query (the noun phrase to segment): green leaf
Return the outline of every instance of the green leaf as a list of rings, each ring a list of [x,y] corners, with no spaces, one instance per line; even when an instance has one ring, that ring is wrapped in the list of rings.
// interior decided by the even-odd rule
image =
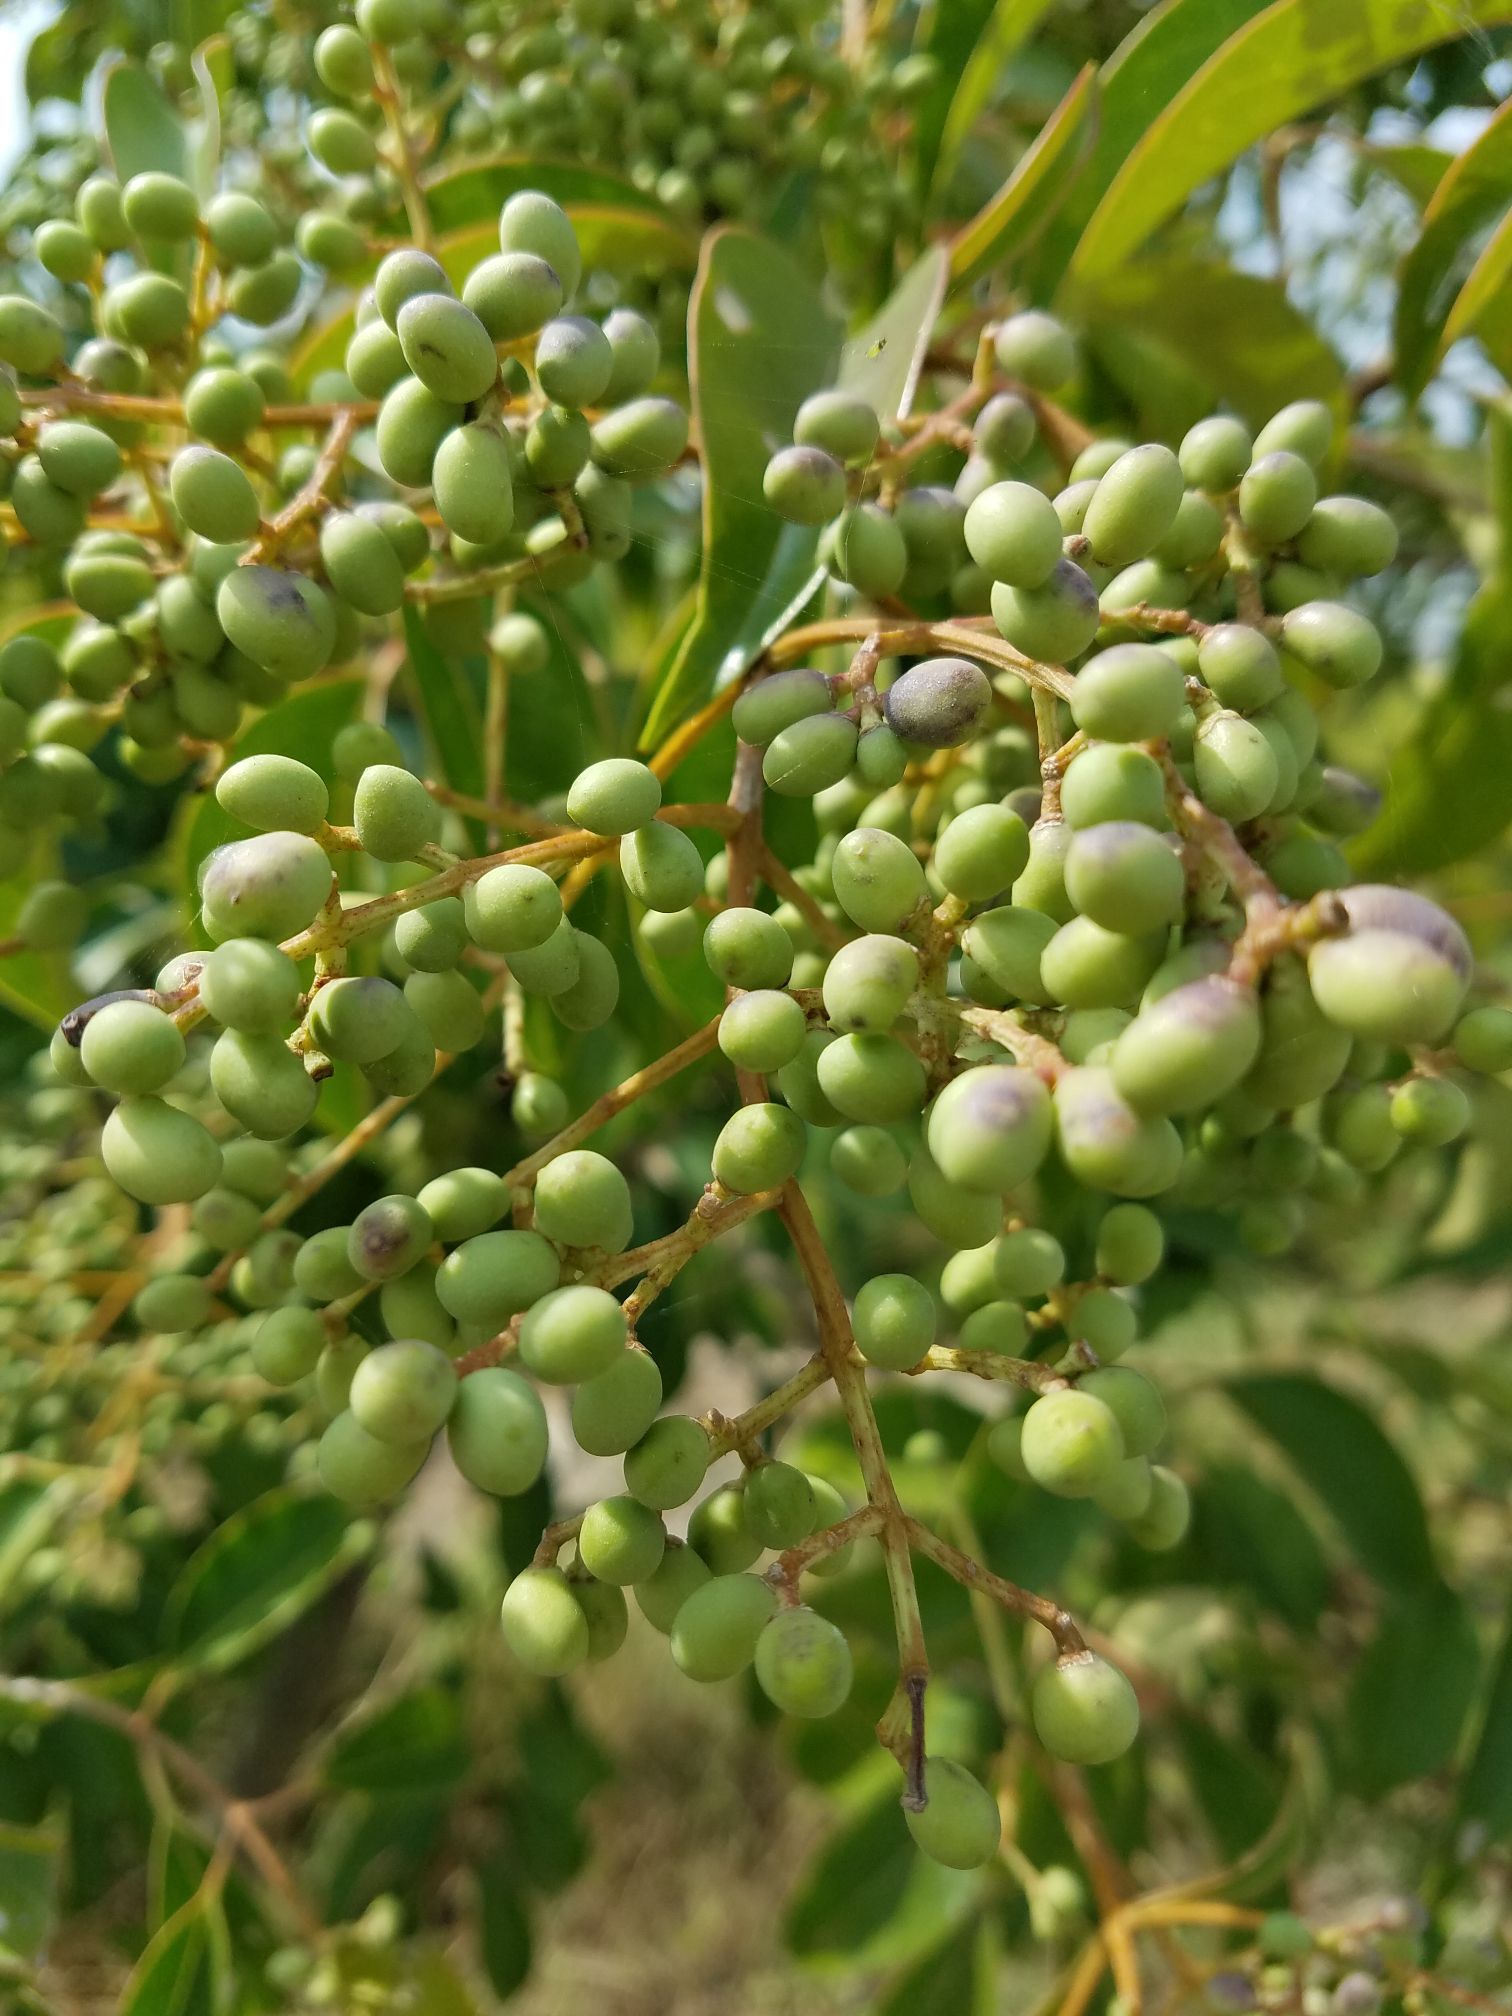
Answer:
[[[0,958],[0,999],[28,1022],[50,1031],[76,1002],[78,993],[71,983],[67,956],[49,952],[17,951]],[[28,877],[0,884],[0,941],[13,937],[21,911],[37,880],[55,873],[56,865],[49,849],[34,858]]]
[[[1357,0],[1345,7],[1332,0],[1278,0],[1222,46],[1159,111],[1114,177],[1077,247],[1070,272],[1086,280],[1118,271],[1146,238],[1200,186],[1230,166],[1251,143],[1385,68],[1449,38],[1512,20],[1512,0],[1471,0],[1450,11],[1437,0]]]
[[[1276,1818],[1284,1788],[1281,1776],[1246,1743],[1231,1742],[1194,1714],[1180,1714],[1175,1720],[1175,1733],[1180,1746],[1185,1773],[1225,1863],[1234,1860],[1261,1840]]]
[[[270,753],[294,756],[316,770],[330,786],[334,781],[331,750],[336,731],[356,717],[364,694],[363,681],[357,677],[341,677],[301,687],[253,720],[228,749],[228,764],[250,755]],[[221,809],[212,792],[183,801],[185,821],[179,846],[182,882],[191,911],[198,911],[198,871],[204,859],[217,847],[245,835],[246,829]]]
[[[476,693],[464,666],[442,655],[432,641],[416,608],[408,604],[404,611],[404,631],[413,689],[434,755],[437,779],[459,793],[481,798],[486,790],[483,720]],[[484,824],[470,818],[465,822],[476,853],[485,851]]]
[[[1512,767],[1512,710],[1504,704],[1510,668],[1505,643],[1512,618],[1512,588],[1493,581],[1476,596],[1467,611],[1452,670],[1389,767],[1385,805],[1376,823],[1352,851],[1352,862],[1360,878],[1374,880],[1441,869],[1476,852],[1502,833],[1512,815],[1505,784]]]
[[[1179,409],[1153,414],[1147,401],[1140,406],[1156,432],[1176,435],[1219,403],[1226,403],[1257,426],[1290,398],[1317,398],[1345,416],[1344,374],[1338,358],[1276,282],[1204,260],[1183,257],[1135,261],[1077,294],[1076,306],[1106,367],[1139,399],[1139,355],[1148,345],[1167,358]]]
[[[211,1944],[202,1898],[195,1898],[157,1930],[139,1956],[117,2006],[121,2016],[212,2016],[215,2008]]]
[[[940,1945],[922,1957],[892,1987],[876,2008],[873,2016],[993,2016],[1000,2007],[996,1986],[997,1945],[991,1920],[982,1916],[967,1919]]]
[[[527,1980],[532,1962],[532,1938],[529,1912],[515,1860],[501,1853],[482,1864],[477,1871],[480,1956],[492,1990],[503,2001],[513,1995]]]
[[[374,1529],[334,1500],[283,1486],[265,1494],[224,1522],[189,1559],[169,1593],[165,1616],[168,1647],[178,1663],[211,1670],[229,1667],[281,1633],[293,1619],[309,1608],[370,1547]]]
[[[1315,1625],[1328,1597],[1328,1568],[1317,1538],[1291,1497],[1241,1465],[1219,1465],[1206,1470],[1195,1498],[1195,1532],[1203,1559],[1216,1583],[1235,1583],[1252,1591],[1257,1600],[1303,1631]]]
[[[1424,1509],[1415,1481],[1395,1447],[1358,1403],[1316,1379],[1297,1374],[1243,1376],[1228,1383],[1226,1393],[1276,1442],[1298,1474],[1327,1508],[1362,1565],[1388,1589],[1408,1591],[1439,1582]]]
[[[1367,161],[1398,183],[1421,209],[1426,209],[1456,157],[1441,149],[1418,143],[1406,143],[1399,145],[1362,145],[1360,150]]]
[[[469,1753],[457,1696],[438,1685],[424,1687],[405,1695],[343,1732],[328,1753],[324,1774],[330,1785],[373,1794],[438,1792],[460,1780],[468,1765]]]
[[[961,4],[936,7],[929,49],[940,57],[949,95],[932,176],[936,190],[944,189],[967,141],[1010,62],[1053,6],[1053,0],[996,0],[989,13],[979,0],[974,8]],[[961,33],[962,23],[975,23],[968,41]],[[923,148],[924,128],[921,119],[915,144]]]
[[[743,672],[774,628],[814,593],[817,531],[784,523],[765,502],[761,485],[767,460],[790,437],[791,422],[802,399],[833,379],[841,332],[802,271],[777,246],[742,228],[727,226],[706,237],[689,305],[689,364],[695,432],[704,452],[703,553],[697,606],[692,624],[651,705],[641,742],[650,748],[719,685]]]
[[[1479,1734],[1462,1782],[1460,1817],[1483,1823],[1497,1840],[1512,1836],[1512,1624],[1509,1625],[1480,1708]]]
[[[788,1948],[801,1958],[827,1952],[852,1952],[889,1923],[903,1898],[916,1856],[895,1793],[872,1802],[828,1841],[805,1872],[785,1918],[785,1935]]]
[[[31,1827],[0,1821],[0,1951],[28,1961],[38,1958],[53,1930],[66,1836],[61,1820],[53,1819]]]
[[[1099,72],[1097,129],[1087,161],[1069,198],[1046,232],[1043,248],[1034,261],[1039,292],[1049,295],[1063,275],[1082,231],[1129,153],[1154,118],[1229,37],[1262,10],[1267,0],[1163,0],[1131,31]]]
[[[109,155],[118,180],[123,184],[138,173],[159,170],[188,180],[190,172],[188,142],[184,127],[158,85],[144,68],[130,61],[119,61],[106,72],[103,89],[103,115]]]
[[[1500,367],[1504,366],[1507,353],[1507,311],[1506,284],[1512,272],[1512,211],[1508,212],[1488,239],[1454,301],[1441,331],[1438,348],[1439,356],[1455,342],[1471,335],[1480,335]]]
[[[943,302],[948,275],[948,257],[943,247],[935,246],[923,254],[860,333],[848,341],[840,363],[839,382],[844,389],[866,399],[884,419],[902,416],[911,410],[929,343]]]
[[[962,288],[990,268],[1020,254],[1043,231],[1072,190],[1086,162],[1096,127],[1098,81],[1095,66],[1087,65],[1015,166],[999,191],[953,239],[950,248],[952,287]]]
[[[425,181],[426,202],[435,231],[446,235],[486,221],[496,231],[502,205],[521,189],[544,192],[570,213],[592,206],[639,210],[666,220],[697,252],[693,234],[684,226],[678,226],[658,200],[629,181],[602,170],[577,164],[536,159],[526,155],[502,155],[440,172]]]
[[[1476,1688],[1481,1656],[1474,1624],[1461,1598],[1442,1583],[1411,1592],[1387,1605],[1352,1684],[1347,1713],[1347,1744],[1352,1778],[1363,1795],[1375,1798],[1410,1779],[1427,1777],[1452,1759]]]
[[[996,0],[955,0],[951,6],[931,8],[924,18],[925,36],[922,47],[935,62],[937,72],[931,89],[913,108],[913,153],[919,189],[925,192],[936,179],[943,183],[949,172],[940,157],[944,133],[973,53],[994,14]],[[966,127],[974,124],[975,110]]]
[[[1400,270],[1394,323],[1393,362],[1396,381],[1412,395],[1422,390],[1442,349],[1442,337],[1454,299],[1473,263],[1473,243],[1478,233],[1504,208],[1512,191],[1512,105],[1502,105],[1473,143],[1450,163],[1424,212],[1421,230]]]

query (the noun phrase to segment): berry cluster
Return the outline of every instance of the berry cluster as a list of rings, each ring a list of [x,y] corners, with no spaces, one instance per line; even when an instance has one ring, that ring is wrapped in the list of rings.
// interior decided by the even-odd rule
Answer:
[[[101,255],[128,241],[139,265],[103,288],[99,331],[63,366],[64,332],[48,311],[22,295],[0,297],[0,361],[42,385],[27,393],[0,377],[8,501],[24,545],[17,558],[60,587],[78,614],[58,635],[20,634],[0,649],[0,870],[20,874],[47,832],[90,827],[100,816],[106,784],[91,758],[116,723],[115,757],[136,778],[159,785],[182,775],[207,744],[231,741],[247,713],[366,648],[372,624],[406,605],[473,617],[486,591],[525,576],[561,587],[629,549],[633,488],[672,467],[687,448],[688,416],[675,400],[650,393],[660,354],[652,326],[628,308],[599,319],[562,311],[582,275],[572,223],[548,197],[522,192],[503,206],[500,251],[473,266],[458,295],[436,259],[413,248],[389,253],[360,301],[337,403],[291,405],[285,367],[270,353],[232,352],[208,333],[222,316],[273,320],[300,284],[300,262],[272,247],[271,220],[249,197],[217,196],[202,215],[187,184],[151,171],[120,188],[97,176],[80,197],[89,228],[53,225],[81,250],[68,278],[90,280]],[[330,890],[318,843],[268,843],[235,860],[278,856],[280,937],[309,924]],[[439,822],[425,800],[420,835],[376,774],[357,795],[369,805],[361,843],[380,861],[406,860]],[[31,893],[17,930],[32,948],[68,944],[83,921],[73,895],[52,882]],[[269,780],[243,780],[249,824],[310,834],[325,818],[298,796],[287,809]],[[520,670],[543,663],[546,639],[530,618],[506,616],[493,647]],[[328,421],[323,446],[300,440],[264,466],[253,444],[268,430],[313,416]],[[202,256],[192,291],[151,262],[198,235]],[[370,419],[374,468],[352,445]]]
[[[1321,494],[1334,417],[1303,401],[1259,430],[1215,414],[1172,446],[1097,436],[1059,398],[1079,368],[1072,334],[1033,310],[991,321],[968,356],[947,322],[921,415],[903,421],[834,386],[808,397],[765,471],[772,510],[820,536],[830,607],[782,630],[649,760],[614,752],[584,766],[559,802],[472,801],[424,777],[382,715],[383,685],[326,750],[238,750],[247,715],[381,646],[402,611],[484,658],[499,742],[511,680],[549,677],[547,632],[512,600],[520,585],[575,590],[629,556],[635,492],[700,459],[646,316],[581,313],[582,254],[569,216],[536,190],[504,202],[495,250],[453,272],[433,247],[412,154],[384,162],[369,111],[449,28],[444,11],[369,0],[315,45],[328,105],[308,121],[319,167],[372,193],[391,171],[414,226],[358,294],[343,368],[297,391],[284,361],[221,325],[277,323],[313,264],[367,279],[369,242],[337,208],[307,210],[290,250],[265,204],[156,171],[83,185],[76,219],[39,230],[37,255],[98,326],[67,360],[64,324],[25,294],[0,297],[0,417],[9,455],[10,565],[66,597],[70,614],[0,650],[0,866],[15,876],[64,828],[89,832],[107,808],[98,752],[140,781],[208,785],[236,836],[199,863],[195,928],[151,982],[93,997],[62,1020],[49,1055],[63,1086],[112,1096],[100,1153],[126,1196],[164,1214],[134,1328],[236,1350],[253,1316],[252,1365],[321,1416],[315,1468],[337,1498],[363,1508],[399,1495],[439,1441],[479,1491],[518,1498],[544,1474],[555,1389],[582,1454],[619,1463],[622,1487],[551,1527],[503,1600],[504,1639],[527,1670],[552,1677],[615,1652],[628,1631],[627,1589],[696,1681],[746,1671],[786,1714],[830,1715],[851,1692],[852,1650],[821,1598],[862,1549],[882,1549],[899,1645],[898,1690],[880,1733],[904,1766],[907,1821],[927,1855],[966,1869],[997,1849],[997,1802],[956,1759],[925,1753],[917,1556],[1044,1628],[1051,1650],[1027,1685],[1028,1717],[1053,1756],[1099,1766],[1135,1741],[1137,1692],[1060,1606],[967,1559],[899,1498],[872,1407],[874,1380],[953,1373],[1028,1403],[991,1408],[984,1445],[1008,1478],[1093,1505],[1151,1551],[1178,1546],[1189,1516],[1157,1389],[1127,1357],[1177,1210],[1231,1203],[1254,1253],[1285,1251],[1315,1202],[1356,1204],[1399,1152],[1450,1148],[1471,1119],[1474,1075],[1512,1067],[1512,1013],[1483,1001],[1461,926],[1419,893],[1351,880],[1340,842],[1370,823],[1376,794],[1321,752],[1320,705],[1376,673],[1382,639],[1347,593],[1394,561],[1393,521],[1365,498]],[[466,43],[504,129],[582,144],[551,83],[632,66],[640,180],[690,174],[709,35],[735,73],[823,81],[828,59],[748,9],[652,24],[579,0],[571,16]],[[640,1326],[655,1298],[714,1241],[767,1212],[785,1227],[813,1304],[814,1356],[735,1418],[673,1411]],[[526,1154],[505,1170],[429,1157],[343,1223],[298,1231],[300,1207],[459,1054],[504,1053]],[[529,1001],[564,1043],[615,1024],[622,988],[612,920],[627,913],[641,952],[688,964],[724,1004],[706,1024],[580,1112],[520,1034]],[[723,1123],[675,1231],[635,1244],[639,1194],[592,1137],[646,1094],[716,1054],[729,1069]],[[818,1181],[892,1211],[934,1263],[869,1273],[825,1252],[804,1187]],[[855,1507],[776,1440],[795,1407],[830,1387],[845,1412],[866,1497]],[[21,907],[11,951],[65,946],[88,922],[85,899],[48,877]],[[733,778],[713,804],[669,788],[688,752],[733,730]],[[328,1085],[368,1116],[319,1164],[298,1150]],[[765,794],[793,805],[806,857],[784,858],[765,821]],[[623,904],[579,905],[594,878],[616,879]]]

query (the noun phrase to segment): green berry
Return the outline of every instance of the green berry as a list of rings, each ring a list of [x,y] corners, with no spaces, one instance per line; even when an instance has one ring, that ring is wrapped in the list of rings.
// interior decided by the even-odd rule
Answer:
[[[916,1365],[935,1340],[937,1316],[933,1298],[923,1284],[903,1273],[879,1274],[863,1284],[855,1299],[854,1327],[857,1344],[869,1361],[885,1369],[905,1371]]]
[[[512,1654],[529,1673],[548,1678],[560,1677],[585,1661],[589,1651],[589,1623],[566,1577],[555,1567],[528,1567],[513,1578],[502,1601],[501,1621],[505,1642]]]
[[[554,1158],[540,1171],[535,1192],[535,1223],[540,1234],[570,1248],[596,1247],[608,1252],[620,1252],[630,1241],[632,1219],[629,1186],[620,1171],[603,1156],[592,1150],[571,1150]]]
[[[1040,1672],[1031,1688],[1031,1711],[1037,1735],[1048,1750],[1059,1759],[1083,1765],[1104,1764],[1123,1754],[1133,1742],[1139,1728],[1139,1707],[1134,1691],[1124,1675],[1094,1652],[1084,1651],[1063,1655]]]
[[[338,1412],[320,1438],[317,1451],[317,1470],[326,1489],[344,1503],[358,1507],[372,1506],[395,1496],[414,1478],[425,1458],[427,1444],[403,1444],[382,1440],[368,1433],[350,1412]]]
[[[183,1037],[172,1018],[147,1001],[123,1000],[110,1003],[89,1018],[78,1049],[87,1076],[103,1089],[121,1095],[152,1093],[161,1089],[183,1065],[187,1053]]]
[[[757,1641],[754,1660],[756,1676],[762,1690],[782,1713],[806,1718],[821,1718],[837,1712],[850,1693],[854,1673],[850,1647],[837,1626],[804,1605],[778,1611],[766,1624]]]
[[[433,1345],[416,1339],[402,1339],[376,1346],[353,1374],[349,1403],[353,1417],[368,1434],[383,1442],[411,1445],[428,1440],[446,1420],[457,1396],[458,1380],[449,1358]]]
[[[1001,1821],[996,1801],[978,1779],[953,1759],[931,1756],[925,1760],[924,1787],[927,1803],[917,1812],[905,1805],[905,1817],[910,1835],[923,1855],[947,1868],[968,1870],[983,1866],[996,1855],[1001,1837]]]
[[[584,1567],[597,1579],[621,1587],[645,1582],[655,1573],[662,1560],[667,1538],[659,1515],[632,1497],[620,1496],[600,1501],[587,1507],[578,1536],[579,1557]]]
[[[654,819],[662,804],[662,783],[647,765],[629,758],[605,758],[578,774],[569,790],[567,798],[568,817],[591,832],[609,837],[632,833]]]
[[[689,1679],[706,1683],[734,1677],[753,1662],[757,1643],[776,1606],[776,1593],[766,1581],[746,1574],[717,1575],[690,1592],[679,1607],[669,1633],[673,1660]]]

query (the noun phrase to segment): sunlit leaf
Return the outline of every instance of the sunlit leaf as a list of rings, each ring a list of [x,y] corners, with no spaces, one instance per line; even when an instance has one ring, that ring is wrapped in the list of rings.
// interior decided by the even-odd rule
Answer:
[[[1434,0],[1358,0],[1344,8],[1332,0],[1278,0],[1226,42],[1157,113],[1114,177],[1076,249],[1071,274],[1088,280],[1117,271],[1138,246],[1204,182],[1229,167],[1252,142],[1388,66],[1454,36],[1512,20],[1510,0],[1472,0],[1451,10]]]
[[[1044,229],[1075,186],[1097,125],[1098,83],[1095,67],[1086,66],[995,196],[954,238],[951,245],[951,283],[958,288],[1023,251]]]

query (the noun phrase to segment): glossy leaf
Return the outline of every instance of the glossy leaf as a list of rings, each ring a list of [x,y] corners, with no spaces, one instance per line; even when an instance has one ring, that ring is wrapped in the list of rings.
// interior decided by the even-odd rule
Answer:
[[[374,1794],[439,1792],[462,1777],[470,1755],[456,1695],[439,1686],[428,1686],[409,1693],[346,1729],[330,1749],[323,1769],[326,1781],[335,1787]]]
[[[225,1521],[188,1561],[169,1594],[166,1614],[168,1647],[177,1662],[201,1669],[220,1669],[235,1663],[279,1634],[367,1551],[374,1529],[331,1498],[279,1486]]]
[[[1454,301],[1443,326],[1439,344],[1440,353],[1460,339],[1475,334],[1487,335],[1488,345],[1498,357],[1505,352],[1506,312],[1506,285],[1512,273],[1512,210],[1508,211],[1484,246]],[[1494,329],[1500,341],[1488,334]]]
[[[1321,1381],[1296,1374],[1244,1376],[1230,1382],[1224,1390],[1277,1444],[1303,1481],[1327,1508],[1363,1567],[1388,1589],[1409,1590],[1438,1582],[1422,1500],[1404,1460],[1370,1415],[1358,1403]]]
[[[103,89],[103,111],[108,149],[115,174],[123,184],[136,174],[154,169],[188,179],[190,171],[188,142],[184,127],[157,83],[139,64],[121,60],[106,72]]]
[[[1347,1714],[1347,1738],[1352,1777],[1359,1790],[1370,1798],[1442,1768],[1453,1756],[1475,1691],[1480,1659],[1476,1629],[1461,1598],[1439,1583],[1413,1592],[1387,1606],[1353,1680]]]
[[[1053,7],[1054,0],[998,0],[987,23],[975,39],[975,45],[959,74],[940,141],[935,172],[936,187],[943,188],[981,114],[988,106],[1008,66]],[[955,11],[952,7],[937,8],[937,19],[949,19]]]
[[[838,384],[865,399],[886,419],[908,414],[912,407],[925,356],[944,297],[949,265],[944,248],[935,246],[923,254],[860,333],[847,342],[840,361]]]
[[[1098,122],[1087,160],[1060,213],[1053,219],[1033,260],[1037,291],[1048,296],[1062,279],[1083,230],[1124,161],[1160,110],[1169,104],[1201,65],[1265,6],[1267,0],[1161,0],[1126,37],[1098,73]]]
[[[1278,0],[1224,44],[1155,116],[1114,177],[1077,247],[1070,272],[1085,280],[1114,272],[1199,186],[1231,165],[1253,141],[1389,66],[1454,36],[1512,20],[1510,0],[1472,0],[1450,11],[1434,0],[1357,0],[1346,8],[1327,0]]]
[[[952,240],[950,251],[952,286],[960,288],[995,266],[1023,252],[1045,228],[1074,187],[1087,158],[1095,126],[1098,97],[1097,71],[1090,64],[1082,72],[1018,162],[998,193]]]
[[[1393,360],[1396,379],[1410,393],[1420,392],[1442,347],[1442,335],[1457,294],[1474,262],[1474,242],[1482,228],[1505,207],[1512,192],[1512,104],[1502,106],[1474,141],[1447,168],[1424,212],[1421,231],[1404,261],[1399,275],[1393,335]]]
[[[763,500],[762,477],[771,454],[789,439],[793,417],[803,398],[832,379],[841,333],[806,277],[778,247],[743,229],[727,226],[707,237],[689,305],[691,391],[695,432],[702,445],[704,469],[702,570],[695,618],[653,701],[642,739],[651,748],[718,685],[743,671],[775,625],[812,593],[818,531],[784,523]]]
[[[1344,414],[1344,376],[1339,359],[1278,283],[1205,260],[1172,258],[1133,261],[1079,296],[1076,305],[1110,371],[1138,398],[1140,353],[1152,347],[1168,353],[1182,411],[1146,415],[1159,432],[1175,436],[1218,404],[1228,405],[1257,426],[1291,398],[1317,398]]]

